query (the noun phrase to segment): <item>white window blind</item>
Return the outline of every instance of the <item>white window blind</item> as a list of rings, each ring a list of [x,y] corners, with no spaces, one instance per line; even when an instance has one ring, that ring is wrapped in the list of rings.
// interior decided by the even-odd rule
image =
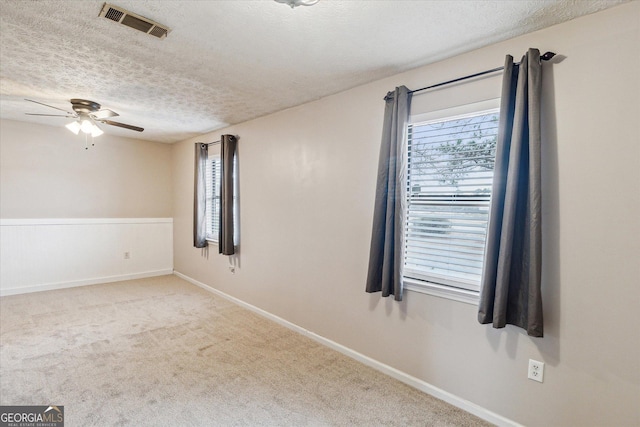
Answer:
[[[219,226],[221,206],[221,168],[220,143],[214,143],[209,145],[209,153],[205,171],[207,176],[206,187],[206,208],[205,218],[207,226],[207,240],[218,242],[219,235]],[[233,213],[234,229],[234,242],[239,242],[238,211],[238,191],[237,168],[237,156],[233,161],[234,199]]]
[[[404,273],[405,277],[466,290],[479,291],[494,166],[498,123],[498,109],[493,109],[460,116],[444,118],[408,125],[408,157],[407,204],[405,236],[405,256]]]
[[[218,241],[220,206],[220,178],[221,162],[218,146],[210,146],[209,151],[209,157],[206,166],[206,174],[207,178],[206,185],[206,208],[207,240]]]

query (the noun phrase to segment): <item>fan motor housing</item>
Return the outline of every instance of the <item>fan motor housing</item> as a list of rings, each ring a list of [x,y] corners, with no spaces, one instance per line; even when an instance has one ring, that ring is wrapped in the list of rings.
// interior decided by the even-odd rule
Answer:
[[[71,99],[70,101],[72,105],[73,110],[77,113],[84,113],[89,114],[100,110],[101,105],[95,102],[87,100],[79,99]]]

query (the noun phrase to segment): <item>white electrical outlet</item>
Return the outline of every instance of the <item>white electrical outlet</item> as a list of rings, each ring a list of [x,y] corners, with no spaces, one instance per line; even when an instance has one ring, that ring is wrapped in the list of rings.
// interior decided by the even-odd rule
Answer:
[[[528,372],[528,378],[542,383],[544,376],[544,363],[542,362],[531,359],[529,359]]]
[[[131,255],[129,251],[125,251],[127,252],[124,252],[124,259],[128,259],[126,260],[130,259],[130,255]]]

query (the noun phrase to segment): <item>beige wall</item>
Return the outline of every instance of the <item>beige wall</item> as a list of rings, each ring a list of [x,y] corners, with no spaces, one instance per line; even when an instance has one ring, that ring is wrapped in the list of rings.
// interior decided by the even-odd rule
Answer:
[[[107,133],[95,139],[96,145],[85,150],[83,136],[75,136],[62,126],[47,126],[4,120],[0,124],[0,218],[100,218],[171,217],[171,149],[169,145],[112,136]]]
[[[634,2],[297,107],[173,146],[174,194],[174,269],[238,298],[512,420],[531,426],[627,426],[640,424],[640,309],[640,243],[640,86],[640,3]],[[519,57],[531,46],[561,54],[557,64],[545,66],[543,221],[543,283],[546,335],[541,339],[531,338],[515,327],[497,330],[477,324],[475,306],[410,291],[402,304],[364,293],[384,93],[400,83],[415,88],[499,65],[507,52]],[[241,221],[241,250],[235,275],[228,272],[228,258],[191,248],[193,141],[214,141],[222,132],[239,134]],[[426,110],[498,95],[499,77],[479,83],[451,87],[415,98]],[[545,382],[541,384],[526,379],[528,358],[546,362]]]

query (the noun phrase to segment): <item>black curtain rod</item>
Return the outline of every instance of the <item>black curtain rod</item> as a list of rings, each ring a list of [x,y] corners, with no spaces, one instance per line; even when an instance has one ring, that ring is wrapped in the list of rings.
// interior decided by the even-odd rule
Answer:
[[[438,87],[469,79],[503,70],[504,66],[503,66],[461,77],[451,80],[439,83],[411,91],[408,93],[414,93]],[[541,55],[540,59],[544,61],[548,61],[556,55],[554,52],[547,52]],[[514,63],[514,65],[519,65],[519,63]]]

